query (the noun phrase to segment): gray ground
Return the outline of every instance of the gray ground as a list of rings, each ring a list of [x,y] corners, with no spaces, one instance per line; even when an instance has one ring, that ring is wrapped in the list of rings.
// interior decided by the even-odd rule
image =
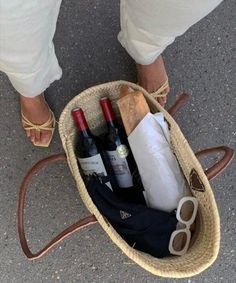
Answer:
[[[19,186],[24,175],[33,163],[50,154],[62,152],[61,142],[57,133],[50,149],[45,150],[33,148],[20,128],[18,96],[4,74],[0,74],[0,130],[1,134],[0,145],[1,194],[0,217],[0,283],[22,282],[26,283],[81,282],[126,282],[178,282],[174,280],[162,279],[151,275],[132,262],[113,245],[101,228],[97,225],[72,236],[47,255],[35,262],[29,262],[22,253],[16,231],[16,205]],[[235,112],[235,70],[235,0],[226,0],[210,15],[192,28],[165,51],[164,55],[170,79],[171,89],[169,104],[173,101],[175,95],[186,89],[191,95],[191,100],[186,108],[177,116],[177,120],[192,147],[196,151],[202,148],[225,144],[235,148],[236,133]],[[63,78],[48,89],[47,97],[58,117],[66,104],[71,98],[89,86],[103,82],[120,79],[135,81],[135,69],[132,61],[116,40],[116,36],[119,29],[119,1],[114,0],[98,1],[88,1],[64,0],[61,9],[55,41],[58,57],[64,72]],[[43,171],[35,178],[27,198],[26,221],[27,237],[34,250],[40,247],[59,232],[64,227],[88,213],[82,204],[66,164],[62,164]],[[221,228],[222,236],[220,253],[214,265],[200,275],[193,278],[178,281],[179,282],[236,282],[235,249],[236,234],[235,217],[235,161],[227,169],[224,173],[212,182],[221,218]]]

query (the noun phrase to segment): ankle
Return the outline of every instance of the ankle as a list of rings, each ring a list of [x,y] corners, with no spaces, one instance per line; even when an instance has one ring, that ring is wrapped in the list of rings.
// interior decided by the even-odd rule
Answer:
[[[34,97],[27,97],[20,95],[20,101],[21,107],[23,107],[27,109],[27,108],[31,108],[37,106],[41,106],[42,104],[42,106],[46,104],[44,97],[44,95],[42,94],[39,95]]]
[[[49,108],[44,98],[43,94],[37,96],[32,98],[26,97],[21,96],[20,98],[21,110],[22,112],[25,116],[27,118],[32,122],[37,124],[41,124],[48,120],[50,116],[50,113]]]
[[[24,103],[32,103],[42,101],[44,100],[44,93],[42,93],[38,95],[33,97],[29,97],[21,95],[20,96],[20,101]]]
[[[156,60],[151,63],[152,64],[144,65],[136,63],[136,67],[138,72],[140,71],[141,72],[151,72],[155,71],[160,68],[165,68],[163,59],[161,55],[155,59]]]

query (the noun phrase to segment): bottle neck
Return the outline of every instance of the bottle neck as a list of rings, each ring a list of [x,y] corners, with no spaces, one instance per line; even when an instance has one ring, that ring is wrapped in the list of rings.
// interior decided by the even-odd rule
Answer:
[[[104,98],[100,100],[100,104],[102,108],[104,116],[105,119],[108,127],[111,128],[117,128],[117,122],[115,114],[110,101],[109,98]]]
[[[88,138],[92,136],[92,135],[89,129],[86,129],[82,130],[78,130],[80,135],[85,138]]]
[[[87,137],[91,136],[91,133],[86,120],[83,112],[82,109],[76,109],[72,111],[72,115],[76,126],[78,131],[83,137]]]
[[[116,119],[112,119],[114,120],[105,121],[107,122],[107,125],[108,129],[115,129],[116,128],[117,129],[118,128],[118,124]]]

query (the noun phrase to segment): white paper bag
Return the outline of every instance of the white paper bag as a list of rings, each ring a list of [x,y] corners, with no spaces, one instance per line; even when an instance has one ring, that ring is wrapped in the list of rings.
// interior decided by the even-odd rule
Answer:
[[[185,180],[176,158],[170,148],[170,138],[168,126],[164,119],[163,113],[158,113],[154,115],[149,112],[128,137],[128,140],[140,173],[141,178],[145,189],[144,196],[149,207],[169,212],[176,209],[181,198],[190,194],[190,192],[186,185]]]

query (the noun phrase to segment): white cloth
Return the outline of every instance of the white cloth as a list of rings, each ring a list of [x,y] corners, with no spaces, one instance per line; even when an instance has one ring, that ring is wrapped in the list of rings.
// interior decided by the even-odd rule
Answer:
[[[154,115],[149,112],[128,137],[128,140],[138,168],[142,181],[145,190],[144,195],[147,205],[152,208],[170,212],[176,209],[181,198],[185,196],[191,195],[190,191],[187,186],[179,165],[176,158],[171,150],[168,126],[164,119],[163,113],[158,113]]]
[[[118,36],[119,41],[130,55],[137,63],[145,65],[153,63],[158,56],[163,52],[166,47],[174,41],[176,37],[182,34],[191,26],[211,12],[223,0],[121,0],[121,31]]]
[[[61,0],[0,0],[0,70],[6,73],[16,90],[21,94],[25,96],[32,97],[40,94],[55,80],[60,79],[62,72],[55,54],[54,47],[52,40],[55,32],[57,19],[59,12]]]

